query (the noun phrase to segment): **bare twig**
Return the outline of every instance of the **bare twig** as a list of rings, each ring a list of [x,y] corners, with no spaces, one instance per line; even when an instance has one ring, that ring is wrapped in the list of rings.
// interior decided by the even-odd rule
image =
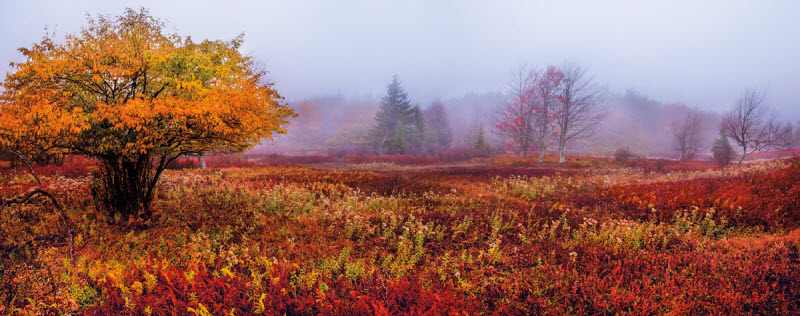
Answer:
[[[70,261],[74,266],[74,238],[71,230],[72,224],[69,218],[65,213],[62,207],[56,198],[48,192],[40,188],[37,188],[20,198],[7,200],[0,204],[0,213],[7,206],[15,204],[23,204],[28,202],[33,197],[38,194],[47,197],[55,207],[61,220],[66,230],[69,241],[69,251]],[[31,174],[40,186],[43,186],[42,182],[36,174],[29,159],[20,153],[12,150],[6,150],[6,151],[18,156],[25,162]]]

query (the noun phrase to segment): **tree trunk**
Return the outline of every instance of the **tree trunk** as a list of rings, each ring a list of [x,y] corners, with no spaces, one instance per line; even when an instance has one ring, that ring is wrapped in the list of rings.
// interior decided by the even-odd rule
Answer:
[[[387,135],[385,131],[378,145],[377,152],[378,156],[381,157],[382,157],[384,153],[384,149],[385,143],[387,139]]]
[[[207,169],[207,166],[205,158],[204,159],[203,154],[199,154],[201,155],[198,155],[198,160],[199,168],[202,169]]]
[[[543,148],[540,151],[540,155],[538,161],[538,163],[542,163],[546,152],[546,148],[545,147],[541,147]]]
[[[105,213],[107,220],[112,221],[118,219],[125,223],[131,217],[151,218],[150,204],[153,198],[154,189],[158,178],[165,167],[167,162],[166,158],[162,158],[157,167],[153,168],[153,162],[149,156],[143,155],[134,159],[110,158],[102,162],[103,170],[96,178],[91,188],[97,209]]]
[[[743,160],[747,154],[747,147],[745,146],[743,146],[743,151],[739,160],[738,165],[740,167],[743,161]]]

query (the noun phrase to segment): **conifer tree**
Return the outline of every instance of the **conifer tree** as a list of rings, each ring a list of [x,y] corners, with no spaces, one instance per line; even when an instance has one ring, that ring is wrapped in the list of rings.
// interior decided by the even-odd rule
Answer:
[[[425,123],[426,141],[433,147],[440,149],[446,149],[451,146],[453,139],[453,133],[451,128],[442,102],[437,100],[428,108],[424,111]]]
[[[491,147],[488,141],[486,140],[485,129],[482,123],[479,123],[477,127],[473,130],[473,149],[480,153],[480,155],[488,155],[491,151]]]
[[[379,110],[375,118],[375,125],[371,134],[372,141],[376,148],[377,153],[380,155],[387,153],[394,154],[405,154],[409,149],[409,147],[420,146],[424,128],[424,121],[418,106],[412,106],[407,94],[400,84],[396,74],[391,83],[387,85],[387,93],[382,99]]]
[[[715,141],[712,146],[711,152],[712,150],[713,158],[714,162],[721,166],[728,165],[733,159],[736,153],[735,152],[727,137],[721,130],[719,136]]]

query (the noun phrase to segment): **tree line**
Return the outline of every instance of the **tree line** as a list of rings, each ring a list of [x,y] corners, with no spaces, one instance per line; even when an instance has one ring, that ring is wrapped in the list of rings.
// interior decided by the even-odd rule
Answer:
[[[551,66],[541,70],[531,70],[521,67],[509,84],[509,100],[495,112],[496,131],[506,142],[507,148],[524,156],[533,151],[538,151],[540,163],[552,143],[559,151],[559,162],[564,163],[568,144],[591,135],[605,116],[601,105],[603,90],[594,80],[586,75],[585,69],[577,65],[568,63],[560,67]],[[424,111],[410,102],[398,79],[394,76],[375,116],[375,124],[370,133],[371,142],[379,155],[431,152],[447,149],[452,142],[452,132],[442,103],[437,101]],[[491,151],[484,126],[478,123],[472,132],[473,148],[485,152]]]
[[[568,146],[579,140],[589,139],[596,135],[607,114],[605,89],[587,74],[586,69],[574,63],[565,63],[560,66],[550,66],[539,69],[532,69],[522,66],[512,73],[506,89],[506,101],[497,106],[491,117],[495,124],[493,132],[505,142],[506,149],[522,156],[535,152],[540,163],[551,149],[557,151],[560,163],[564,163]],[[396,74],[387,86],[387,92],[381,102],[368,137],[377,154],[434,154],[451,146],[453,136],[444,106],[438,100],[425,110],[411,103]],[[765,104],[765,93],[749,88],[722,117],[717,138],[711,146],[712,158],[721,165],[725,165],[738,156],[740,165],[749,154],[765,150],[791,148],[800,145],[800,120],[796,128],[790,123],[781,123]],[[706,113],[690,107],[682,118],[674,122],[671,129],[673,148],[679,161],[695,159],[705,143],[703,132],[711,124]],[[474,148],[481,148],[488,151],[490,147],[483,124],[477,124],[470,133]]]

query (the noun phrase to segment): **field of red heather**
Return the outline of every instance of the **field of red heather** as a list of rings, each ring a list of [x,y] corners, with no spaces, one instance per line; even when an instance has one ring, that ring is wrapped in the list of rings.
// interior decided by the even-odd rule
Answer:
[[[93,166],[88,163],[38,169],[44,187],[60,200],[67,221],[44,199],[6,207],[0,214],[0,314],[23,315],[64,314],[105,315],[400,315],[653,314],[797,314],[800,304],[800,157],[718,168],[702,162],[639,160],[623,163],[597,158],[576,158],[562,165],[508,156],[498,156],[457,163],[357,160],[304,159],[309,165],[293,164],[290,158],[280,164],[220,164],[207,169],[166,170],[158,185],[151,219],[112,224],[96,211],[89,187]],[[24,169],[0,170],[0,199],[16,198],[40,186]],[[74,259],[70,258],[68,227],[74,238]]]

